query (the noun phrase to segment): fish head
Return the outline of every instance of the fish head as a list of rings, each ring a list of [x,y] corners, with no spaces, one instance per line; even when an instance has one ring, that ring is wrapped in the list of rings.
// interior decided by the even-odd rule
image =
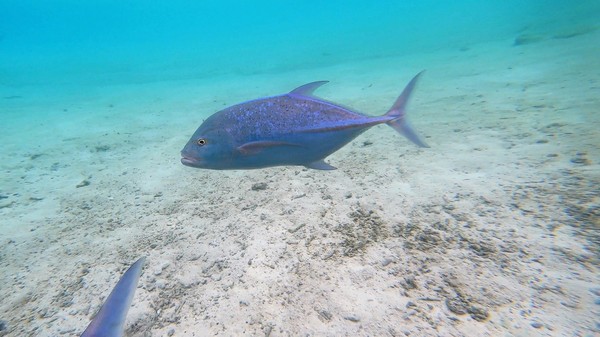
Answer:
[[[201,126],[193,135],[187,143],[181,152],[181,161],[184,165],[198,168],[217,169],[225,169],[230,168],[235,148],[232,135],[227,129],[219,128],[206,129]]]

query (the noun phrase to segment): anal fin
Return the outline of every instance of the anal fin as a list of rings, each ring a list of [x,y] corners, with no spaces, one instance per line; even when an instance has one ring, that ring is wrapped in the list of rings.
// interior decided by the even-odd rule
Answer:
[[[313,169],[322,170],[333,170],[337,169],[337,168],[327,163],[322,159],[305,165],[305,167]]]

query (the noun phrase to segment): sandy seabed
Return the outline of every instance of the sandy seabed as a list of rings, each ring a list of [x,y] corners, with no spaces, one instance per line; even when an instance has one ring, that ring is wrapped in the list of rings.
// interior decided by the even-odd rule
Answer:
[[[504,41],[430,54],[367,60],[335,66],[279,73],[66,90],[62,88],[2,88],[3,113],[0,201],[0,293],[0,336],[79,336],[125,269],[140,256],[148,257],[126,324],[126,336],[593,336],[600,332],[600,57],[600,31],[575,36],[545,39],[517,45]],[[386,126],[376,126],[327,159],[338,171],[320,171],[291,166],[247,171],[216,171],[192,169],[179,164],[179,151],[204,117],[226,106],[261,96],[279,94],[307,82],[324,79],[333,81],[316,94],[372,115],[385,112],[411,77],[422,69],[427,69],[409,106],[409,119],[432,147],[420,150]]]

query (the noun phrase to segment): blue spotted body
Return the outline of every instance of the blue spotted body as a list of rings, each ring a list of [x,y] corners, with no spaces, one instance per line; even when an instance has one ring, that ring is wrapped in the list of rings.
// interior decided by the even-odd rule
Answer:
[[[388,124],[421,147],[428,147],[407,124],[405,116],[405,106],[419,76],[418,74],[411,80],[393,106],[385,115],[374,117],[365,115],[316,97],[311,94],[317,88],[326,83],[325,81],[309,83],[283,95],[257,99],[229,107],[210,116],[196,131],[181,152],[183,165],[211,169],[248,169],[287,165],[298,165],[316,169],[336,169],[323,161],[325,158],[345,145],[372,126],[384,123]]]

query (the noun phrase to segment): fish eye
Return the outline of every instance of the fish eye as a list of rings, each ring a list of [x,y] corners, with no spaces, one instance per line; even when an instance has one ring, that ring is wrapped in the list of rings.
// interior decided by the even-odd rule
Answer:
[[[200,146],[204,146],[207,142],[206,139],[202,138],[200,138],[197,140],[197,144]]]

